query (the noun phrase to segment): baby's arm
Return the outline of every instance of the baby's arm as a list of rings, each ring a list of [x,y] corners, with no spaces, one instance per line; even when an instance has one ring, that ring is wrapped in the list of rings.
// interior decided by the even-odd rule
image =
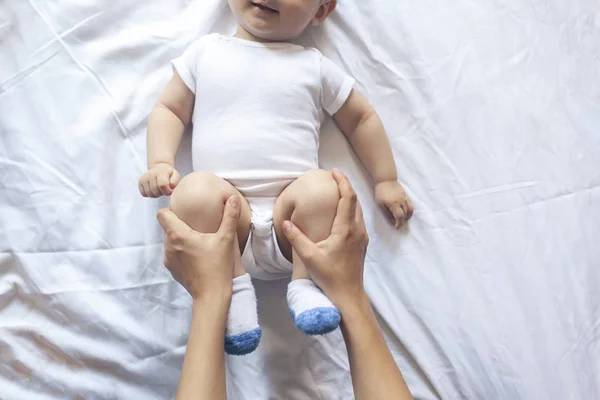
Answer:
[[[173,77],[160,96],[150,116],[147,129],[147,155],[148,171],[139,179],[139,187],[141,194],[145,197],[159,197],[163,195],[170,195],[180,179],[179,173],[174,168],[175,157],[185,129],[191,120],[195,97],[176,71]]]
[[[349,140],[354,149],[376,184],[375,192],[377,201],[379,205],[388,209],[395,221],[395,227],[398,228],[413,215],[413,205],[402,187],[397,180],[396,166],[385,129],[377,113],[364,97],[355,90],[353,90],[345,103],[338,112],[334,114],[334,119]]]

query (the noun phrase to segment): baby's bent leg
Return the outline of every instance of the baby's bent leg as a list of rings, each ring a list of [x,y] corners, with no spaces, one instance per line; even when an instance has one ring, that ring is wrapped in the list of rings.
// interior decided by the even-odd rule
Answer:
[[[205,172],[194,172],[182,179],[175,189],[171,197],[171,210],[194,230],[204,233],[216,233],[220,226],[226,200],[233,195],[240,196],[241,212],[237,232],[235,251],[235,260],[233,286],[233,294],[228,317],[225,341],[225,350],[228,354],[239,355],[247,354],[255,350],[260,341],[261,333],[258,323],[256,297],[250,276],[246,274],[241,262],[241,254],[248,238],[250,227],[250,212],[249,205],[239,192],[230,184],[224,180],[212,174]]]
[[[314,170],[304,174],[294,182],[284,191],[276,202],[274,214],[274,222],[279,245],[284,255],[293,262],[292,281],[288,288],[288,302],[291,312],[296,324],[300,329],[309,334],[324,334],[336,329],[340,321],[340,315],[338,311],[329,300],[316,286],[310,279],[303,262],[293,249],[283,234],[282,225],[283,221],[288,219],[292,221],[314,242],[318,242],[327,238],[330,234],[339,199],[339,193],[337,185],[331,174],[323,170]]]
[[[233,195],[238,195],[240,199],[241,209],[237,232],[236,268],[234,272],[235,277],[245,274],[241,262],[241,254],[247,241],[250,229],[250,211],[248,203],[234,187],[226,181],[208,172],[193,172],[182,179],[173,192],[171,199],[171,210],[194,230],[203,233],[216,233],[221,223],[226,200]]]
[[[304,174],[286,188],[276,201],[274,213],[274,221],[278,242],[285,257],[294,263],[293,279],[308,279],[309,276],[301,260],[295,254],[289,242],[283,233],[282,224],[284,220],[291,220],[315,243],[325,239],[329,236],[339,201],[339,193],[337,185],[330,172],[322,170],[313,170]]]

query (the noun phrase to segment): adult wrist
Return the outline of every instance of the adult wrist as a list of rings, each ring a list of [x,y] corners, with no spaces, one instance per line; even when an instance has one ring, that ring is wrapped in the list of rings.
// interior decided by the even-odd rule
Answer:
[[[348,302],[340,309],[338,308],[342,316],[341,326],[343,334],[349,327],[365,324],[363,323],[368,320],[375,318],[371,303],[367,295],[365,295]]]
[[[214,296],[210,297],[206,296],[199,296],[193,299],[192,308],[192,325],[194,325],[194,320],[198,324],[208,326],[219,331],[224,332],[226,328],[228,313],[231,299],[224,296]]]
[[[195,296],[192,296],[193,300],[193,308],[209,308],[217,310],[222,309],[228,310],[231,302],[232,294],[232,288],[219,288],[217,289],[213,289],[209,291],[206,291]]]
[[[353,313],[360,310],[370,309],[371,307],[370,301],[366,293],[362,287],[361,289],[352,292],[348,292],[340,296],[336,296],[334,303],[342,315],[342,319],[345,314]]]

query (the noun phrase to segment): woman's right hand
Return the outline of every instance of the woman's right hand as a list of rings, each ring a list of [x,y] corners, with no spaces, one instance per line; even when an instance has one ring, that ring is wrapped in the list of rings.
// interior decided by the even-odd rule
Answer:
[[[150,168],[139,180],[138,185],[141,196],[155,198],[163,195],[170,196],[180,180],[180,175],[176,169],[171,165],[167,163],[157,163]]]
[[[355,397],[357,399],[379,399],[410,400],[412,396],[388,347],[378,324],[363,286],[363,278],[364,262],[368,240],[361,208],[354,191],[348,179],[336,169],[332,174],[338,185],[340,196],[337,211],[330,237],[316,244],[310,241],[298,228],[288,221],[284,221],[284,233],[304,263],[311,277],[343,315],[341,328],[347,350]]]
[[[285,221],[283,225],[285,235],[297,253],[303,261],[312,279],[343,314],[343,307],[353,300],[361,300],[366,296],[363,285],[364,260],[368,243],[368,236],[366,230],[361,207],[356,194],[347,177],[335,168],[332,174],[337,183],[340,195],[340,199],[330,235],[327,239],[316,244],[306,237],[302,231],[290,221]]]

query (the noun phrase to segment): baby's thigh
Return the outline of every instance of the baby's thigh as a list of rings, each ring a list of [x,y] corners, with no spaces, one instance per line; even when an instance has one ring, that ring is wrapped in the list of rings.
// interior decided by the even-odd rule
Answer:
[[[246,200],[231,184],[211,173],[199,171],[191,173],[184,177],[176,187],[171,196],[171,210],[194,230],[204,233],[215,233],[220,227],[226,200],[233,195],[240,196],[241,212],[237,232],[241,252],[243,250],[249,235],[250,225],[250,209]]]
[[[277,238],[280,248],[286,258],[291,259],[292,251],[291,246],[283,233],[282,223],[286,220],[292,220],[312,241],[320,241],[329,236],[339,200],[339,193],[337,185],[330,172],[323,170],[312,170],[302,175],[287,187],[278,198],[275,204],[273,220]]]

